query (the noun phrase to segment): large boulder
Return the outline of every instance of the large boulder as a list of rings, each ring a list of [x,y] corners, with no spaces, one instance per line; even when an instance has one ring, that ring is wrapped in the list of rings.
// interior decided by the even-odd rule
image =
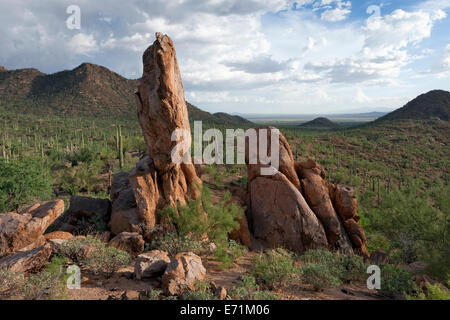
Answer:
[[[129,253],[131,257],[135,257],[143,252],[144,250],[145,243],[142,236],[138,233],[122,232],[109,241],[109,245],[114,247],[125,251]]]
[[[254,237],[266,248],[276,248],[283,247],[300,254],[309,249],[323,248],[327,248],[328,244],[323,226],[309,207],[300,192],[281,172],[277,172],[274,176],[259,176],[249,183],[252,228]]]
[[[150,278],[162,275],[166,271],[167,266],[170,262],[169,256],[167,252],[158,250],[153,250],[146,253],[141,254],[136,258],[134,270],[137,281],[146,278]]]
[[[324,227],[327,237],[327,239],[331,249],[340,251],[341,253],[352,254],[353,252],[352,244],[333,206],[329,193],[329,189],[325,179],[326,179],[325,172],[314,160],[310,159],[308,161],[295,163],[295,168],[297,173],[301,180],[302,189],[305,199],[312,210]]]
[[[50,244],[45,244],[45,245],[35,249],[18,253],[4,257],[0,259],[0,269],[4,268],[9,270],[13,272],[35,272],[40,270],[48,261],[51,255],[52,251]]]
[[[180,150],[180,155],[185,161],[181,164],[172,162],[172,152],[182,138],[172,141],[172,134],[179,128],[189,135],[188,141],[190,145],[190,127],[182,82],[173,42],[168,36],[157,33],[155,42],[144,52],[143,59],[144,71],[136,94],[138,119],[142,129],[149,157],[152,161],[145,164],[151,166],[145,174],[145,178],[138,171],[135,179],[145,180],[140,185],[145,185],[148,190],[142,189],[143,198],[150,191],[159,191],[152,194],[150,201],[144,201],[150,210],[158,203],[161,208],[168,205],[176,206],[178,202],[185,203],[188,197],[197,198],[199,194],[198,187],[202,182],[197,176],[193,163],[189,163],[191,159],[188,149]],[[153,212],[146,212],[145,216],[153,223]],[[140,202],[140,197],[138,193],[136,199]]]
[[[25,208],[18,213],[11,212],[11,213],[0,214],[0,257],[6,256],[25,248],[30,249],[37,240],[41,244],[43,239],[42,236],[46,230],[64,211],[64,201],[60,200],[56,200],[36,204],[30,207]]]
[[[106,222],[110,221],[111,207],[111,202],[107,199],[102,199],[92,198],[81,196],[72,196],[70,199],[70,204],[69,208],[66,213],[68,223],[73,225],[77,225],[79,221],[85,220],[88,221],[94,219],[102,220]]]
[[[206,274],[206,270],[203,265],[200,257],[191,252],[178,253],[174,258],[173,257],[167,267],[162,279],[162,287],[165,294],[172,295],[181,295],[187,291],[194,290],[195,283],[204,279]]]

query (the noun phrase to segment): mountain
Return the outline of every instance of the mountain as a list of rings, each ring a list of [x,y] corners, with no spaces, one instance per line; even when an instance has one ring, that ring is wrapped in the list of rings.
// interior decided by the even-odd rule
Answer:
[[[238,125],[250,125],[253,123],[252,122],[240,116],[236,115],[232,115],[225,113],[219,112],[221,113],[214,113],[213,116],[222,121],[235,124]]]
[[[339,125],[326,118],[323,117],[319,117],[311,121],[301,124],[300,127],[304,128],[313,129],[335,129],[340,127]]]
[[[127,79],[103,66],[88,63],[84,63],[72,70],[67,70],[51,74],[45,74],[36,69],[28,69],[10,70],[0,67],[0,110],[3,110],[41,115],[80,116],[106,117],[132,119],[136,119],[136,105],[134,93],[139,81]],[[216,124],[240,124],[240,117],[228,116],[216,116],[187,103],[188,112],[191,121],[199,120]]]
[[[426,120],[434,118],[438,118],[442,120],[449,121],[450,119],[450,92],[442,90],[434,90],[421,95],[409,102],[403,107],[392,112],[383,117],[379,118],[376,122],[402,120]]]

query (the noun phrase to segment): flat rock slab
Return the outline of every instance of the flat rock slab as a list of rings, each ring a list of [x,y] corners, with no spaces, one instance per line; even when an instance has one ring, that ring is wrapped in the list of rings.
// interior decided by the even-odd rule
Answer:
[[[18,213],[13,212],[2,214],[0,216],[0,258],[17,252],[22,249],[27,248],[41,238],[46,229],[64,212],[64,200],[56,200],[36,204],[23,210]]]
[[[8,269],[13,272],[34,272],[40,270],[48,261],[51,255],[52,251],[50,244],[45,244],[45,245],[35,249],[29,251],[21,252],[0,259],[0,269],[4,268]]]

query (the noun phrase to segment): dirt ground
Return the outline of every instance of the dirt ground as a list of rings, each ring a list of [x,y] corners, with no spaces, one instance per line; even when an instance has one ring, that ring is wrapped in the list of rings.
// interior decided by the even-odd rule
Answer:
[[[106,279],[98,276],[86,275],[82,273],[83,280],[81,285],[81,289],[67,289],[67,294],[66,298],[70,300],[99,300],[116,299],[139,300],[139,292],[154,289],[161,290],[161,278],[140,281],[136,280],[132,277],[133,269],[133,263],[131,265],[121,269],[110,279]],[[362,284],[358,284],[344,285],[338,288],[330,289],[326,289],[321,292],[315,292],[307,285],[300,283],[295,283],[290,286],[280,291],[274,291],[281,300],[378,300],[382,298],[376,294],[376,290],[369,290]],[[229,268],[224,270],[220,270],[219,263],[212,257],[202,256],[202,262],[207,270],[206,281],[213,282],[218,286],[222,286],[228,290],[240,282],[240,277],[244,275],[251,267],[251,258],[256,253],[248,252]]]

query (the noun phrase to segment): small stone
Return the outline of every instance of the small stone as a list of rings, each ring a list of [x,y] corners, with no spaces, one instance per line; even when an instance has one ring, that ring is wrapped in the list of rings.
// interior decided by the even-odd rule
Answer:
[[[220,300],[225,300],[227,296],[227,291],[224,287],[220,287],[216,290],[215,294],[219,299]]]

